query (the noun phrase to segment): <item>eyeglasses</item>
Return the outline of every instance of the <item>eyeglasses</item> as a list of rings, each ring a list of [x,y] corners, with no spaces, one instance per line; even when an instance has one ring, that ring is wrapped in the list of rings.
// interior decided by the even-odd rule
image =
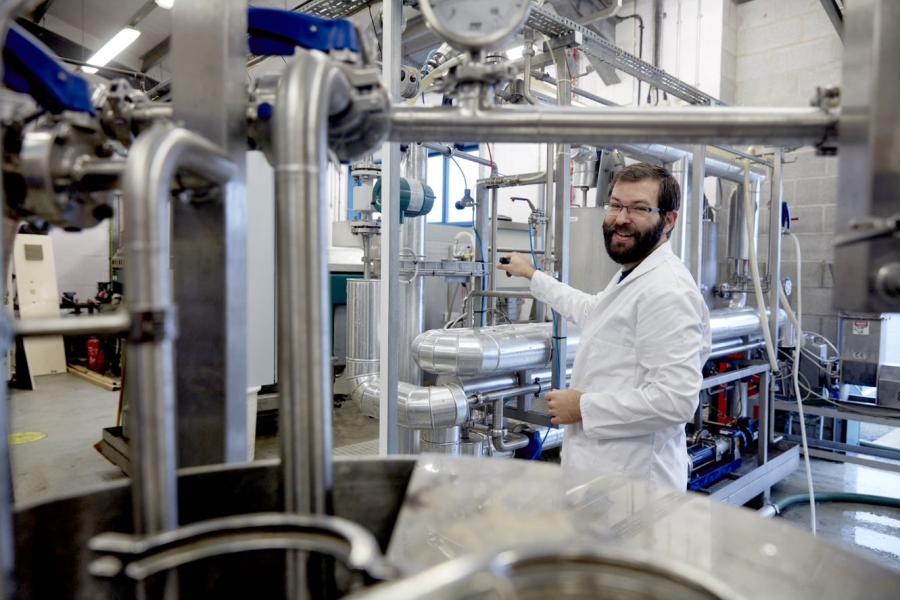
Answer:
[[[649,217],[649,215],[654,213],[658,214],[662,214],[667,211],[664,209],[640,205],[630,206],[624,205],[618,202],[607,202],[602,205],[609,215],[617,215],[623,211],[637,217]]]

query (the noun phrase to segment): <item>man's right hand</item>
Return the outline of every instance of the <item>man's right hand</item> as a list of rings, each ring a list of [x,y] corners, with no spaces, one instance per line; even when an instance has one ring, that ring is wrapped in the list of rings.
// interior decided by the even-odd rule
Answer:
[[[501,264],[496,265],[498,269],[506,271],[508,275],[522,277],[531,279],[536,270],[530,259],[519,253],[513,252],[507,257],[501,258]]]

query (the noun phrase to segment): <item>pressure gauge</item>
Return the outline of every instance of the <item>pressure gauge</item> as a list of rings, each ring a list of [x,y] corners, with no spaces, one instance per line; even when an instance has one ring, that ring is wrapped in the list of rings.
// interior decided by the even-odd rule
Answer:
[[[531,0],[420,0],[419,5],[428,25],[440,36],[457,49],[475,51],[484,50],[496,47],[519,30],[526,20],[531,8]]]

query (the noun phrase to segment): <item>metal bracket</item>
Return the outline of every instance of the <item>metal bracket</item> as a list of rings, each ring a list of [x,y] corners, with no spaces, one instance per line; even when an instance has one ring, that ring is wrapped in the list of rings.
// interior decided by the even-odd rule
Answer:
[[[130,311],[131,321],[127,338],[132,343],[149,343],[164,339],[174,339],[177,335],[177,321],[175,307],[167,310],[147,311],[140,311],[136,310]]]

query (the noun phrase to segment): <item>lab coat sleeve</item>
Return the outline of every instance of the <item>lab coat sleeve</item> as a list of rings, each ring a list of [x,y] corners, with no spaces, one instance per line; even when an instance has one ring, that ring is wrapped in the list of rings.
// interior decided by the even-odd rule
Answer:
[[[635,348],[639,382],[638,387],[613,389],[585,389],[581,398],[581,408],[584,432],[590,438],[599,440],[631,437],[650,434],[673,424],[682,424],[691,420],[697,407],[704,359],[709,344],[706,317],[699,305],[700,300],[687,293],[668,290],[669,293],[656,291],[638,300]]]
[[[587,315],[589,315],[596,301],[596,296],[581,291],[560,282],[541,271],[537,271],[532,276],[530,288],[535,298],[547,304],[566,319],[583,328],[583,323]]]

